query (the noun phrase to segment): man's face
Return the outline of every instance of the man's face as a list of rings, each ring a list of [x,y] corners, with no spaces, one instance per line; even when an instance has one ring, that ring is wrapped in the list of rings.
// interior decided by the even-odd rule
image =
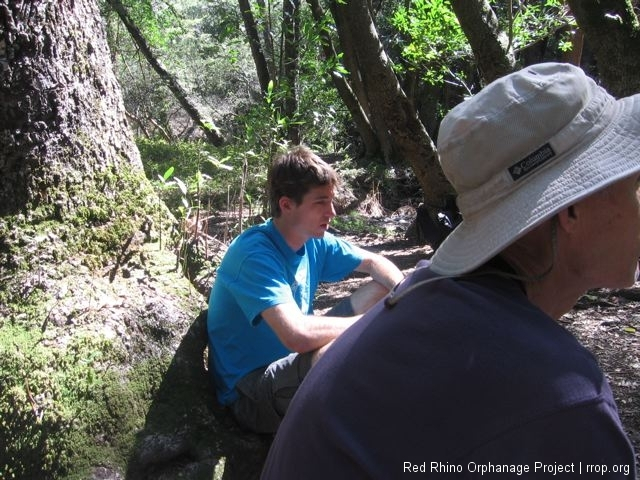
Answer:
[[[334,187],[331,185],[313,187],[303,198],[301,203],[293,206],[290,212],[290,224],[294,226],[299,235],[308,238],[321,238],[327,230],[332,219],[336,214],[333,204],[334,194]]]
[[[640,199],[639,195],[640,177],[636,175],[619,181],[582,201],[589,213],[583,233],[583,241],[584,249],[587,254],[587,264],[584,268],[585,275],[592,278],[594,287],[618,288],[630,286],[636,280],[638,261],[640,254]]]

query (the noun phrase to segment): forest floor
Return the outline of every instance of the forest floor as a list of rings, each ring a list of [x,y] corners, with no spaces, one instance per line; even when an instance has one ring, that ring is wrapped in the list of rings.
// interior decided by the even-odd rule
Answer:
[[[577,337],[596,357],[613,390],[623,425],[636,451],[637,464],[640,465],[640,283],[636,283],[632,288],[617,290],[602,289],[588,292],[580,298],[575,307],[560,319],[560,323]],[[381,254],[390,259],[406,273],[411,271],[419,260],[430,257],[432,250],[427,246],[419,246],[407,239],[405,228],[394,226],[398,220],[391,215],[384,219],[372,220],[386,228],[386,234],[352,234],[342,231],[341,236],[364,248]],[[322,285],[316,303],[316,310],[322,311],[359,286],[363,279],[355,277],[339,283]]]

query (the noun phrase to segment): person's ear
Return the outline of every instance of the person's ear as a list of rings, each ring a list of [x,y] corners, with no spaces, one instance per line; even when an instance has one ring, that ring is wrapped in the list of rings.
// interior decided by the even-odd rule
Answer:
[[[289,197],[285,196],[281,196],[278,202],[281,212],[285,212],[290,210],[295,206],[295,202]]]
[[[571,205],[557,213],[558,222],[558,226],[562,229],[568,232],[573,232],[577,228],[577,224],[580,216],[580,205]]]

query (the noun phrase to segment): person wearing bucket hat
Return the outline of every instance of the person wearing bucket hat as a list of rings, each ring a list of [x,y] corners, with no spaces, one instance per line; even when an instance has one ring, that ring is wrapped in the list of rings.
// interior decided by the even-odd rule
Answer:
[[[263,472],[262,480],[304,478],[390,479],[414,472],[429,478],[523,477],[544,478],[559,475],[636,479],[635,455],[622,425],[610,387],[593,356],[557,321],[587,289],[599,287],[622,288],[635,282],[640,251],[640,94],[616,100],[577,67],[557,62],[530,66],[492,82],[473,97],[452,109],[441,122],[437,144],[443,170],[455,189],[463,221],[438,248],[431,260],[420,265],[384,300],[338,338],[306,378],[296,395],[271,447]]]

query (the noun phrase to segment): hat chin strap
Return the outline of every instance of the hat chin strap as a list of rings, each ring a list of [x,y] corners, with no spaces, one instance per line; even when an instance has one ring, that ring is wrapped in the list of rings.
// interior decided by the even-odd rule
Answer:
[[[451,278],[458,278],[463,279],[477,277],[485,275],[495,275],[504,278],[508,278],[518,280],[524,283],[535,283],[540,281],[550,274],[554,267],[557,256],[557,227],[558,221],[557,216],[553,216],[551,226],[551,238],[552,254],[551,263],[546,270],[539,274],[533,276],[507,272],[496,268],[479,269],[469,273],[458,275],[443,275],[423,280],[412,285],[401,292],[397,292],[397,289],[402,282],[398,283],[387,296],[384,301],[384,306],[388,309],[395,307],[401,299],[405,297],[421,286],[441,280]]]

